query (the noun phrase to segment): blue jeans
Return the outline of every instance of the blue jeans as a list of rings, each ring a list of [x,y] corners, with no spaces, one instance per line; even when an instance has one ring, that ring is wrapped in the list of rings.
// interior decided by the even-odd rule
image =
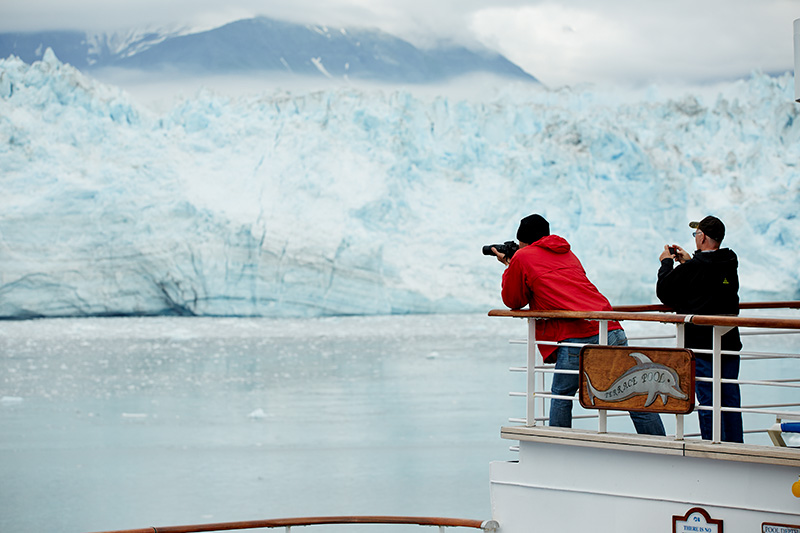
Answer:
[[[630,411],[630,417],[638,434],[665,435],[665,430],[659,415],[655,413]],[[551,401],[549,426],[572,427],[572,401],[552,398]],[[575,374],[568,374],[554,373],[551,391],[555,395],[574,396],[579,386],[579,376]],[[579,354],[581,347],[559,346],[556,352],[556,369],[571,370],[579,370]],[[628,341],[622,329],[609,331],[608,336],[608,344],[626,346]],[[599,340],[599,334],[591,337],[576,339],[568,339],[562,342],[588,344],[597,344]]]
[[[743,443],[743,429],[742,414],[738,412],[721,412],[721,440],[727,442],[734,442]],[[741,407],[741,398],[739,384],[722,384],[721,391],[721,406],[726,407]],[[725,379],[737,379],[739,372],[740,357],[736,355],[723,355],[721,377]],[[712,363],[712,356],[707,354],[695,354],[696,377],[712,377],[713,368]],[[697,401],[700,405],[711,406],[713,401],[712,383],[697,381],[696,386]],[[698,411],[699,422],[702,438],[706,440],[712,440],[713,411]]]

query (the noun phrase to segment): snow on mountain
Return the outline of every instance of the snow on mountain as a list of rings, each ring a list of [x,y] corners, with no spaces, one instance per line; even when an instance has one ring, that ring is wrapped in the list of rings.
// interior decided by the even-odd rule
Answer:
[[[86,40],[88,44],[88,58],[87,63],[91,66],[101,66],[112,58],[126,59],[170,39],[199,32],[200,30],[195,28],[175,25],[171,27],[136,28],[125,31],[106,33],[95,32],[86,34]]]
[[[688,222],[713,212],[728,224],[727,244],[739,254],[743,300],[800,298],[797,252],[800,233],[800,129],[790,76],[776,78],[760,75],[724,86],[711,99],[698,93],[670,99],[653,89],[636,101],[589,89],[550,91],[532,84],[507,88],[489,99],[422,98],[404,90],[385,91],[344,88],[307,93],[278,92],[231,99],[205,90],[160,114],[139,106],[122,90],[96,82],[48,53],[31,66],[14,57],[0,61],[0,313],[2,317],[162,314],[296,316],[483,311],[498,306],[501,264],[480,254],[482,245],[513,239],[520,218],[535,211],[550,219],[552,231],[569,239],[593,281],[616,303],[653,303],[658,254],[667,241],[692,246]]]
[[[139,28],[116,33],[53,32],[0,34],[0,57],[14,55],[29,63],[41,59],[45,49],[51,46],[61,60],[85,71],[110,68],[182,75],[246,73],[258,72],[316,76],[344,79],[362,79],[381,82],[424,83],[441,81],[473,72],[489,72],[501,76],[536,83],[535,78],[497,53],[487,50],[473,50],[453,45],[422,50],[401,39],[377,30],[333,28],[296,24],[260,17],[236,21],[211,29],[179,27]]]

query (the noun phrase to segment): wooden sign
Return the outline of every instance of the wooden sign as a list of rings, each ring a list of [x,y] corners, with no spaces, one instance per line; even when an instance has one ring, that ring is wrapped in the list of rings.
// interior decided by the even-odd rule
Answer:
[[[579,385],[579,399],[582,406],[588,409],[612,409],[679,414],[689,414],[694,408],[695,401],[694,360],[693,353],[687,349],[587,345],[582,348],[580,356]]]

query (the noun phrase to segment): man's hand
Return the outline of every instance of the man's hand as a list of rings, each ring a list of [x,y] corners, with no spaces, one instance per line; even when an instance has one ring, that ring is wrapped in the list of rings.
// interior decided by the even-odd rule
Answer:
[[[501,253],[494,247],[491,248],[492,251],[496,256],[498,260],[499,261],[505,265],[508,266],[509,262],[506,257],[505,254]]]
[[[663,261],[665,259],[670,258],[682,264],[691,259],[691,255],[679,246],[674,244],[672,245],[665,245],[664,249],[659,257],[659,261]],[[675,252],[674,254],[670,252],[670,248],[673,248]]]

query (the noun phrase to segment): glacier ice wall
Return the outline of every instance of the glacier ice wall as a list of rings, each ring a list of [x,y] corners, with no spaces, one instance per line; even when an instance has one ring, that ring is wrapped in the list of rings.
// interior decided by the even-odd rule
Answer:
[[[480,254],[480,246],[513,238],[519,219],[534,211],[546,215],[553,231],[571,241],[591,278],[614,303],[653,303],[658,254],[667,241],[692,247],[688,221],[712,213],[729,226],[725,242],[740,255],[741,297],[746,300],[799,298],[800,126],[790,78],[760,75],[722,87],[712,98],[686,92],[677,98],[660,96],[656,87],[636,99],[612,98],[591,89],[507,89],[483,100],[419,97],[408,91],[343,88],[299,94],[283,92],[232,98],[204,91],[160,114],[137,104],[124,91],[90,79],[49,53],[31,66],[13,57],[0,61],[0,317],[154,314],[297,316],[484,311],[499,306],[500,263]]]

